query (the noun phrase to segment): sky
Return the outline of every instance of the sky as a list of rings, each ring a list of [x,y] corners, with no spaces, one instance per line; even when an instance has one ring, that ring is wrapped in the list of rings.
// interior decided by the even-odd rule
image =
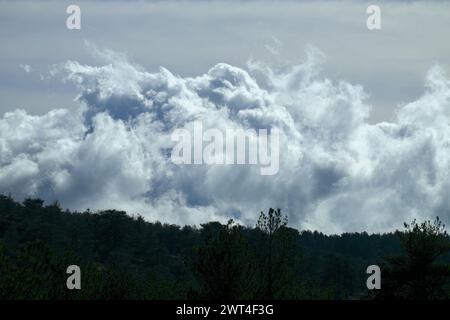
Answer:
[[[381,30],[367,30],[367,1],[256,1],[78,1],[81,11],[81,30],[67,30],[66,25],[68,1],[0,1],[0,193],[10,193],[17,199],[36,196],[74,210],[118,208],[154,220],[182,224],[197,224],[212,220],[225,221],[231,218],[248,225],[255,224],[260,210],[278,206],[288,215],[291,226],[333,233],[356,231],[385,232],[401,227],[404,221],[440,216],[447,223],[449,219],[450,103],[450,3],[446,1],[378,1],[381,11]],[[175,166],[168,156],[173,145],[169,137],[176,128],[189,128],[199,119],[209,128],[279,128],[281,132],[280,169],[276,176],[261,176],[258,169],[251,166]]]

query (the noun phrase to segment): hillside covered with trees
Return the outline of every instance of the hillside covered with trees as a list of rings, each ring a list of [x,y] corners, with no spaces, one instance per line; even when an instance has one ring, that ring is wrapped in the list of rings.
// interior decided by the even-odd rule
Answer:
[[[6,196],[0,196],[0,299],[262,299],[446,299],[450,297],[449,238],[439,220],[407,224],[404,231],[386,234],[346,233],[339,235],[325,235],[319,232],[301,231],[289,228],[280,210],[271,209],[262,213],[256,226],[251,228],[238,225],[231,220],[227,225],[212,222],[196,227],[171,225],[145,221],[141,216],[131,217],[124,212],[112,210],[99,212],[73,212],[62,210],[58,204],[46,205],[40,199],[27,199],[21,204]],[[369,291],[366,286],[366,267],[379,264],[382,271],[382,290]],[[77,264],[82,269],[82,290],[68,290],[66,286],[66,267]]]

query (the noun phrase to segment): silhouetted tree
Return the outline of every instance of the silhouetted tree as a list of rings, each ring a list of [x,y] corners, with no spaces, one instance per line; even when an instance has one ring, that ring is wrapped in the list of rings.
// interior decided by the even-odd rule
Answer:
[[[267,283],[265,295],[266,299],[273,299],[273,278],[274,248],[277,246],[280,251],[281,252],[285,246],[285,243],[276,241],[281,240],[281,229],[287,226],[287,217],[282,217],[280,208],[276,210],[272,208],[270,208],[267,214],[261,212],[259,219],[257,223],[256,228],[261,231],[265,243],[266,255],[266,275]]]
[[[248,247],[245,239],[242,234],[241,227],[230,220],[226,226],[214,223],[205,227],[207,234],[203,243],[196,248],[196,252],[195,271],[201,286],[200,298],[205,298],[214,300],[223,299],[236,299],[243,298],[248,291],[248,276],[250,275],[249,254]]]
[[[418,224],[415,219],[411,224],[404,223],[406,230],[398,234],[404,249],[405,255],[401,256],[392,256],[386,258],[386,264],[382,269],[382,291],[376,296],[381,299],[414,299],[419,300],[448,298],[448,283],[450,275],[450,270],[449,265],[441,262],[440,258],[450,250],[450,243],[445,227],[437,216],[433,222],[427,221]]]

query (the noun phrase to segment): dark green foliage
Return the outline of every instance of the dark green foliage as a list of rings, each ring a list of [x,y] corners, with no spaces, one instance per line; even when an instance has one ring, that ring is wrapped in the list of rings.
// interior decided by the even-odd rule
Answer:
[[[450,242],[445,227],[437,217],[433,222],[428,221],[418,224],[415,219],[411,224],[405,224],[406,231],[398,234],[404,249],[404,255],[387,257],[383,270],[385,270],[383,276],[384,281],[381,292],[377,297],[381,299],[413,299],[417,300],[438,299],[446,299],[450,298],[450,265],[443,262],[443,258],[450,250]]]
[[[282,217],[280,209],[275,210],[270,208],[267,214],[261,212],[258,222],[256,226],[256,230],[262,240],[263,247],[261,251],[262,254],[260,268],[264,277],[265,282],[263,298],[267,299],[280,298],[287,298],[292,297],[292,293],[287,290],[288,286],[295,280],[293,267],[296,263],[289,263],[290,258],[295,258],[300,251],[292,250],[292,245],[296,236],[295,231],[287,229],[287,217]]]
[[[21,204],[5,196],[0,196],[0,299],[265,299],[350,299],[367,297],[365,269],[372,264],[381,264],[385,255],[400,255],[404,244],[407,259],[397,263],[401,266],[414,266],[427,270],[427,279],[433,283],[448,280],[447,257],[442,255],[446,250],[443,239],[448,237],[430,225],[412,225],[410,232],[403,233],[401,240],[396,234],[372,235],[361,233],[330,235],[307,231],[299,232],[288,227],[279,210],[270,209],[266,214],[262,213],[257,228],[244,227],[231,222],[225,226],[215,221],[196,227],[145,222],[140,216],[132,217],[120,211],[87,212],[81,213],[62,210],[58,204],[46,205],[40,200],[28,199]],[[82,290],[70,290],[66,289],[66,268],[73,264],[80,266]],[[449,290],[434,283],[433,297],[442,297]],[[428,261],[434,261],[430,269]]]
[[[242,227],[230,220],[226,226],[216,223],[212,223],[208,225],[203,225],[202,235],[204,239],[201,244],[195,247],[194,264],[193,271],[200,285],[199,292],[191,297],[215,300],[226,299],[248,299],[257,296],[256,288],[252,285],[258,286],[260,284],[250,282],[253,272],[250,258],[251,252],[249,249],[248,244],[242,233]]]

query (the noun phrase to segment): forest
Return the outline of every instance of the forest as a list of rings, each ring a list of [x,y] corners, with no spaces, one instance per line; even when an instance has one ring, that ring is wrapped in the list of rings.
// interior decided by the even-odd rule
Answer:
[[[297,230],[289,227],[287,219],[279,209],[267,208],[260,213],[257,225],[250,227],[239,225],[231,220],[225,225],[218,222],[211,222],[197,226],[182,226],[145,221],[141,216],[131,216],[120,210],[73,212],[62,209],[58,203],[47,205],[41,199],[26,199],[20,203],[8,196],[0,195],[0,300],[36,299],[63,300],[144,299],[173,300],[194,300],[198,299],[219,300],[319,300],[414,299],[450,299],[450,239],[441,220],[405,223],[404,230],[384,234],[348,233],[337,235],[326,235],[317,231]],[[78,265],[81,271],[81,290],[69,290],[66,285],[67,275],[66,270],[69,265]],[[366,284],[368,276],[366,270],[369,265],[379,265],[381,270],[381,290],[368,290]]]

